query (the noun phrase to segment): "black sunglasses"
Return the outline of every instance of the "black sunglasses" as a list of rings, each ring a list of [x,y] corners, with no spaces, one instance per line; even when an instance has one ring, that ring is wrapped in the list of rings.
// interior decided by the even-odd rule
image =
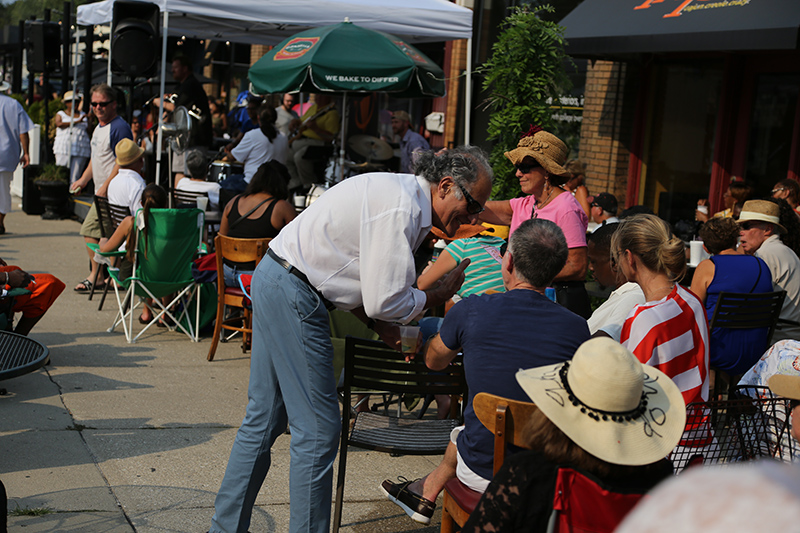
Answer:
[[[524,174],[530,173],[534,169],[541,167],[541,165],[537,163],[521,163],[514,166],[520,172]]]
[[[740,222],[739,225],[741,229],[745,230],[749,230],[755,227],[759,227],[761,226],[757,223],[752,222],[748,221],[744,221],[746,222]]]
[[[467,202],[467,212],[471,215],[475,215],[483,212],[485,208],[469,194],[463,186],[459,184],[457,184],[460,190],[464,196]]]
[[[102,108],[104,108],[113,102],[111,101],[106,101],[104,102],[91,102],[91,106],[93,107],[97,107],[98,106]]]

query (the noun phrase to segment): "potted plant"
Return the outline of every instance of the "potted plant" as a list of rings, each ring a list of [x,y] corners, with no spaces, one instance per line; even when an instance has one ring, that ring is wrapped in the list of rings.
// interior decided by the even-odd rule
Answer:
[[[69,198],[69,189],[68,168],[49,163],[43,167],[39,175],[33,182],[39,190],[41,201],[45,208],[42,218],[48,220],[61,219],[64,208]]]

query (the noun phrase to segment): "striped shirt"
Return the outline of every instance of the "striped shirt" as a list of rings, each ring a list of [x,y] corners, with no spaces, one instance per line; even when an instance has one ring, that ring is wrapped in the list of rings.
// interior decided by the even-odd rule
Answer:
[[[468,257],[471,261],[465,272],[465,280],[458,292],[460,298],[465,298],[473,294],[482,294],[489,290],[505,292],[502,276],[501,264],[495,257],[489,248],[496,250],[496,256],[500,257],[499,250],[505,242],[501,237],[479,235],[472,238],[458,239],[449,244],[445,249],[458,264]]]
[[[697,297],[677,283],[668,296],[661,300],[640,305],[634,308],[624,323],[621,335],[621,344],[630,350],[641,362],[657,368],[668,376],[677,384],[683,395],[686,404],[707,400],[709,395],[708,375],[709,371],[709,331],[704,307]]]

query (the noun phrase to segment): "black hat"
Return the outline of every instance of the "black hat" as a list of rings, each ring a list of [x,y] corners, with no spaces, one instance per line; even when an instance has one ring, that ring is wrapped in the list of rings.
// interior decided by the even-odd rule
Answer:
[[[597,206],[601,208],[605,211],[612,214],[612,215],[616,215],[618,207],[618,203],[616,198],[611,194],[607,192],[603,192],[595,196],[591,202],[591,206]]]

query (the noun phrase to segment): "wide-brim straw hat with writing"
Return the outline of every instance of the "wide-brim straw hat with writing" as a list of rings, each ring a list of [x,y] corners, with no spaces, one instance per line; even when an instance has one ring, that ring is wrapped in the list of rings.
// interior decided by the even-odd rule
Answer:
[[[137,146],[135,142],[128,138],[120,140],[115,149],[116,159],[116,163],[120,166],[126,166],[133,163],[142,157],[145,152],[141,147]]]
[[[560,177],[571,178],[572,174],[562,166],[566,163],[569,150],[563,141],[554,135],[534,125],[518,142],[517,148],[504,154],[514,165],[521,164],[526,156],[534,159],[551,175]]]
[[[768,380],[768,387],[773,393],[779,396],[795,400],[800,400],[800,376],[794,375],[787,375],[778,374],[771,376]]]
[[[780,223],[780,207],[776,204],[767,200],[749,200],[744,203],[738,221],[740,223],[747,221],[761,221],[770,223],[774,225],[777,232],[783,234],[788,231]]]
[[[622,465],[642,465],[654,463],[666,457],[679,442],[685,426],[686,410],[681,392],[672,380],[659,370],[640,363],[632,353],[611,338],[594,338],[580,345],[571,362],[517,371],[516,378],[523,389],[543,413],[574,442],[591,455],[610,463]]]
[[[73,101],[78,99],[80,99],[75,97],[73,92],[74,91],[70,90],[63,94],[64,95],[62,99],[63,102]]]

